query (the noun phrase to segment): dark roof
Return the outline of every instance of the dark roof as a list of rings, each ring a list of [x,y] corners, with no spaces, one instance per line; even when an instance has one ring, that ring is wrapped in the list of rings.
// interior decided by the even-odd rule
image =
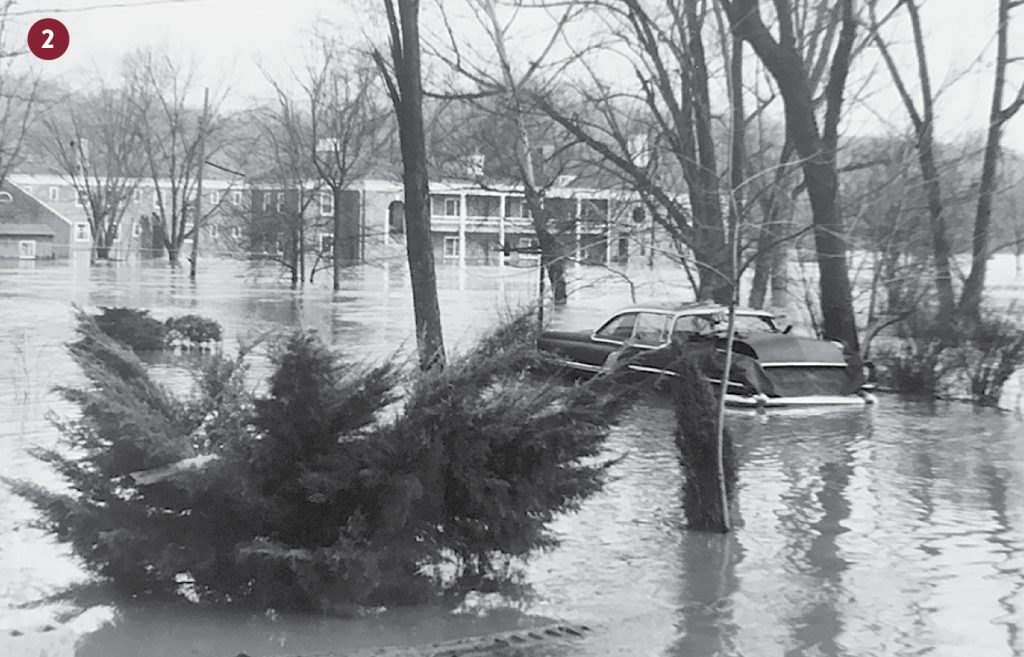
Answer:
[[[43,224],[14,224],[0,223],[0,235],[9,236],[47,236],[52,237],[56,234],[50,226]]]

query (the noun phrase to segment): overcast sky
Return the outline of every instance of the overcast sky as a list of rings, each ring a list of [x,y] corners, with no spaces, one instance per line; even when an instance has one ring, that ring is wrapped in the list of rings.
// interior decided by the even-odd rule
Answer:
[[[237,105],[267,92],[258,63],[280,72],[285,61],[298,66],[316,25],[332,21],[350,30],[363,31],[381,5],[377,0],[169,0],[20,0],[13,10],[22,14],[14,17],[9,38],[21,40],[30,23],[44,16],[58,17],[70,28],[71,48],[59,61],[34,64],[48,76],[79,76],[106,68],[128,50],[149,45],[169,45],[174,51],[194,53],[202,63],[210,84],[228,80]],[[976,71],[949,89],[942,101],[938,129],[941,139],[955,139],[981,130],[985,125],[991,86],[991,66],[996,0],[925,0],[924,18],[932,61],[932,73],[936,84],[967,69],[988,49],[988,56],[974,64]],[[872,93],[872,111],[860,110],[849,113],[846,128],[856,132],[876,130],[880,121],[902,120],[903,115],[889,85],[881,85]],[[1005,145],[1024,152],[1024,111],[1009,124]],[[437,12],[434,0],[423,0],[423,13]],[[1014,82],[1024,78],[1024,62],[1011,77]],[[1024,9],[1020,10],[1018,33],[1024,37]],[[357,13],[351,10],[352,3],[365,2],[366,9]],[[463,5],[466,0],[441,0],[447,5]],[[1021,38],[1018,54],[1024,56],[1024,42]],[[121,5],[103,8],[92,8],[100,5]],[[476,29],[471,23],[464,29]]]

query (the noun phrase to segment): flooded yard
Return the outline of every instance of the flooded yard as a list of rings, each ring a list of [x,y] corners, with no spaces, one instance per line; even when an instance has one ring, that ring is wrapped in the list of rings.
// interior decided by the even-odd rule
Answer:
[[[632,410],[611,435],[607,450],[622,457],[606,490],[555,523],[562,545],[531,560],[526,574],[531,593],[519,601],[474,594],[458,609],[435,607],[389,610],[357,619],[259,615],[104,601],[83,608],[45,598],[85,576],[67,551],[31,525],[32,515],[25,503],[0,488],[0,656],[146,657],[297,655],[377,646],[411,645],[556,621],[587,623],[598,631],[574,645],[580,655],[650,655],[706,657],[717,655],[983,655],[993,657],[1024,655],[1024,423],[1019,416],[954,404],[925,405],[884,396],[877,407],[824,411],[733,412],[727,419],[739,452],[739,528],[727,537],[685,532],[671,410],[666,399],[654,397]],[[411,304],[405,267],[353,269],[340,294],[318,287],[295,293],[271,276],[257,276],[235,263],[207,263],[194,286],[183,271],[121,263],[92,268],[75,261],[0,270],[0,475],[52,484],[56,477],[26,452],[33,445],[51,446],[58,436],[44,416],[71,410],[52,394],[51,387],[81,380],[62,346],[72,336],[74,303],[87,307],[125,305],[147,308],[159,318],[191,311],[222,322],[230,342],[297,325],[316,329],[352,358],[378,357],[411,343]],[[440,301],[449,345],[457,349],[507,311],[535,297],[535,271],[491,268],[439,269]],[[593,274],[554,321],[565,326],[586,326],[631,299],[621,280]],[[642,286],[645,295],[679,295],[681,281]]]

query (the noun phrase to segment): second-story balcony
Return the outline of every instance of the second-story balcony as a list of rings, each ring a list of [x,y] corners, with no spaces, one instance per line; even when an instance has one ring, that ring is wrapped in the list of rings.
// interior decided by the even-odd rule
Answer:
[[[502,229],[502,220],[496,216],[466,216],[465,221],[465,232],[499,234]],[[458,234],[460,228],[460,216],[434,214],[431,219],[431,227],[434,232]],[[504,217],[504,231],[508,233],[520,233],[533,232],[533,226],[532,219],[525,217]],[[604,234],[608,229],[607,224],[603,222],[580,222],[579,229],[580,234]]]

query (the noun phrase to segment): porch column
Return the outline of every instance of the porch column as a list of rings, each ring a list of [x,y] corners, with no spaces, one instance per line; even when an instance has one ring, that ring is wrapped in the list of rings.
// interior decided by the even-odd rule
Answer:
[[[613,237],[612,224],[609,217],[607,220],[606,241],[606,264],[610,265],[612,263],[613,247]]]
[[[499,197],[499,208],[498,239],[499,243],[498,262],[499,268],[503,269],[505,264],[503,251],[501,250],[504,246],[505,240],[505,219],[507,208],[507,195],[502,193]]]
[[[459,193],[459,226],[458,231],[459,249],[459,266],[464,267],[466,263],[466,220],[467,216],[466,197],[466,193]]]
[[[574,258],[576,266],[579,266],[582,262],[582,250],[581,246],[582,228],[582,199],[577,196],[576,198],[575,217],[575,247]]]

